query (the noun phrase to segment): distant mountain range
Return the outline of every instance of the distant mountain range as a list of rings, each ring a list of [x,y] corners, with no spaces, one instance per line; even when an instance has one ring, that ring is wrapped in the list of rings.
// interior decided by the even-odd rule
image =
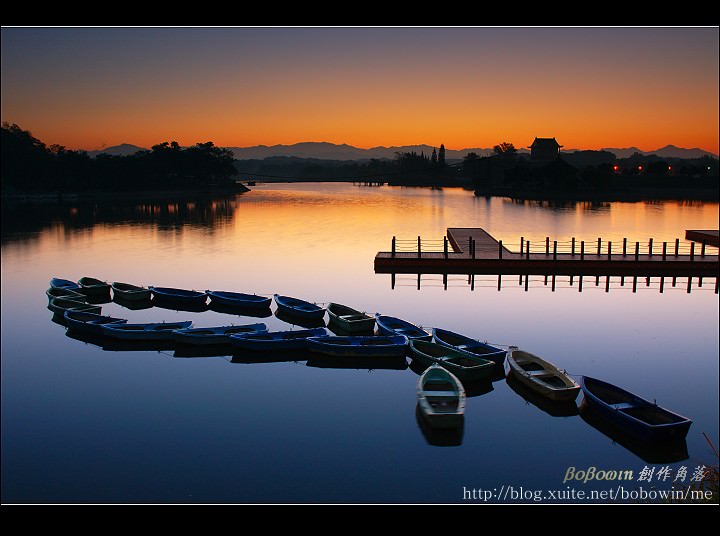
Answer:
[[[226,147],[234,153],[235,159],[261,159],[280,156],[329,160],[351,160],[394,159],[398,152],[410,152],[423,153],[428,156],[432,154],[433,149],[438,150],[440,146],[420,145],[397,146],[389,147],[379,146],[368,149],[364,149],[345,144],[334,144],[326,142],[303,142],[290,145],[260,145],[248,147]],[[601,150],[613,153],[618,158],[626,158],[636,153],[647,155],[653,154],[663,158],[672,158],[693,159],[708,156],[718,158],[714,154],[697,148],[687,149],[672,145],[668,145],[653,151],[642,151],[636,147],[624,148],[605,148]],[[122,144],[98,150],[88,151],[89,155],[93,157],[103,153],[113,155],[126,156],[145,149],[131,144]],[[473,152],[481,156],[491,155],[495,151],[491,148],[468,148],[459,150],[446,149],[446,160],[462,160],[468,153]],[[520,154],[530,153],[526,148],[517,148]],[[566,154],[580,149],[561,150]]]

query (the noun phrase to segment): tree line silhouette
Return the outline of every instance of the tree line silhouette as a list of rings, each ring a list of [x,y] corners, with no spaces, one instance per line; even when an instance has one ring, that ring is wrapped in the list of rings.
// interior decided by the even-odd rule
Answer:
[[[183,149],[177,142],[165,142],[131,155],[123,156],[101,154],[93,158],[83,151],[74,151],[58,145],[47,146],[17,125],[4,123],[2,127],[0,173],[3,193],[122,191],[149,191],[234,187],[237,171],[233,164],[233,155],[231,151],[215,146],[212,142],[200,143]]]

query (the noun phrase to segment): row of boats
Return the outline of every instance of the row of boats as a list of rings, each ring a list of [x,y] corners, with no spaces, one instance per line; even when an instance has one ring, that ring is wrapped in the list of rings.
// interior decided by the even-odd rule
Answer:
[[[324,306],[293,297],[276,294],[272,298],[250,294],[222,291],[198,291],[165,287],[141,287],[125,283],[108,283],[88,277],[76,281],[53,278],[47,291],[50,309],[62,315],[68,330],[120,340],[137,341],[172,341],[178,345],[202,347],[223,346],[250,352],[307,351],[333,358],[404,359],[408,356],[424,369],[417,382],[418,407],[429,425],[441,429],[457,428],[463,422],[466,403],[465,385],[491,378],[500,371],[504,374],[506,360],[511,375],[533,392],[553,403],[573,403],[581,390],[585,400],[606,418],[646,441],[655,442],[685,438],[693,421],[605,381],[583,375],[579,384],[566,372],[547,360],[513,346],[504,349],[446,329],[434,327],[430,332],[400,318],[379,314],[371,315],[343,304],[331,303]],[[208,300],[246,310],[269,310],[273,299],[280,314],[300,325],[319,321],[322,325],[292,330],[269,331],[265,323],[196,327],[189,321],[152,323],[130,323],[125,319],[102,315],[100,306],[87,303],[86,299],[111,293],[117,302],[150,299],[174,303],[178,306],[207,304]],[[332,334],[323,326],[327,313]]]

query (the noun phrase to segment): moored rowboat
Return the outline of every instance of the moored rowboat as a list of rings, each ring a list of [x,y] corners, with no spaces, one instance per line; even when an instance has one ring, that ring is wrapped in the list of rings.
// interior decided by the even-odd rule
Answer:
[[[308,337],[307,342],[307,347],[310,351],[326,355],[342,357],[403,357],[407,350],[408,339],[403,336],[322,336],[320,337]]]
[[[78,292],[68,288],[56,287],[50,287],[46,290],[46,294],[48,298],[48,302],[54,298],[64,298],[74,300],[74,301],[85,302],[86,296]]]
[[[236,292],[218,291],[209,291],[208,289],[207,293],[212,303],[248,309],[254,308],[261,309],[269,308],[272,300],[268,297]]]
[[[319,320],[324,318],[325,308],[313,303],[293,297],[274,294],[274,298],[278,309],[289,315],[296,316],[304,319],[313,320]]]
[[[79,292],[81,287],[79,284],[73,281],[66,279],[54,277],[50,281],[50,287],[54,289],[66,289],[73,290]]]
[[[692,423],[688,418],[661,407],[610,383],[583,375],[581,381],[584,399],[599,411],[604,416],[623,428],[647,441],[659,441],[685,438]]]
[[[64,314],[65,323],[69,329],[81,333],[102,335],[102,325],[117,324],[127,323],[126,319],[119,318],[82,311],[66,310]]]
[[[344,305],[336,303],[331,303],[327,305],[327,310],[330,321],[345,332],[351,333],[368,332],[373,332],[375,325],[375,318],[365,313]]]
[[[175,341],[178,343],[192,345],[216,345],[231,344],[231,335],[242,334],[251,334],[267,332],[267,326],[263,323],[254,323],[255,324],[221,326],[213,327],[187,328],[179,329],[175,331]]]
[[[433,341],[446,346],[466,351],[492,361],[499,365],[503,365],[507,351],[501,349],[482,342],[476,339],[437,327],[432,329]]]
[[[312,328],[289,331],[280,331],[252,334],[239,334],[230,336],[233,347],[243,350],[258,351],[301,350],[307,349],[307,338],[312,337],[320,337],[328,334],[326,328]]]
[[[111,286],[113,293],[113,297],[120,300],[129,301],[145,301],[151,299],[151,293],[150,289],[140,286],[122,282],[113,282]]]
[[[205,305],[207,302],[207,293],[198,291],[168,287],[162,287],[148,286],[149,289],[155,299],[173,303],[192,305]]]
[[[518,349],[512,345],[508,353],[507,360],[511,373],[524,384],[540,394],[556,401],[574,401],[580,391],[580,385],[564,371],[560,370],[553,364],[533,354]]]
[[[78,280],[80,287],[79,291],[89,297],[96,297],[109,296],[110,292],[110,284],[97,278],[87,277],[83,277]]]
[[[442,345],[437,343],[412,338],[409,343],[413,359],[426,366],[438,365],[453,373],[460,380],[469,382],[491,378],[496,370],[495,362],[479,357],[474,354]]]
[[[416,339],[429,341],[433,336],[416,325],[399,318],[385,315],[376,314],[375,317],[379,332],[385,335],[401,335],[405,336],[412,341]]]
[[[52,298],[49,303],[48,308],[55,313],[63,316],[66,310],[89,312],[99,314],[101,314],[101,306],[93,305],[83,302],[66,298]]]
[[[464,412],[466,401],[466,395],[460,380],[447,370],[437,364],[433,364],[422,373],[417,384],[417,390],[418,406],[422,414],[432,426],[440,428],[453,428],[462,424],[464,417]]]
[[[178,321],[180,322],[147,323],[125,324],[110,324],[102,326],[102,333],[107,337],[126,340],[141,341],[173,341],[175,336],[174,330],[187,328],[192,325],[192,321]]]

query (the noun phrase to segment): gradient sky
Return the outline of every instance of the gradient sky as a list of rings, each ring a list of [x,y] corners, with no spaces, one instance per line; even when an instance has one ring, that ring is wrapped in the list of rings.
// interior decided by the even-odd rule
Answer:
[[[171,140],[187,145],[211,140],[218,146],[274,145],[310,141],[325,141],[365,147],[426,144],[456,149],[493,146],[505,141],[524,148],[536,137],[556,137],[565,148],[593,149],[634,146],[647,151],[671,144],[718,153],[719,111],[719,27],[538,28],[454,27],[300,27],[102,28],[2,27],[2,78],[1,121],[15,123],[46,143],[88,150],[127,142],[144,147]]]

